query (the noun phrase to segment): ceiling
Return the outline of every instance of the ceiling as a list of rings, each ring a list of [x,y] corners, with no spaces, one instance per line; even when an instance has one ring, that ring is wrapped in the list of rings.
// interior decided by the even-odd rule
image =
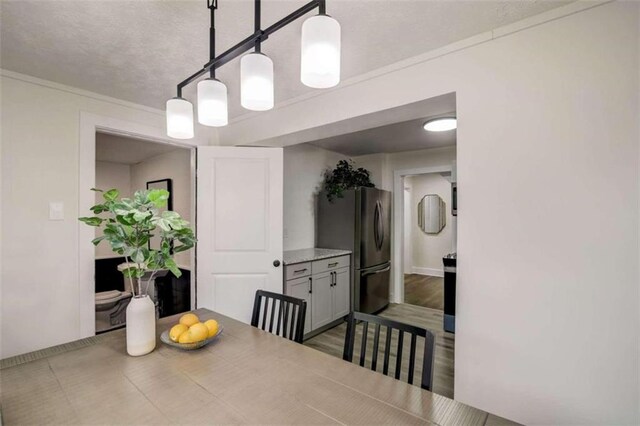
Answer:
[[[149,158],[179,149],[172,145],[150,142],[126,137],[107,134],[96,133],[96,161],[100,161],[130,165],[139,163]]]
[[[434,118],[456,116],[456,93],[449,93],[411,104],[405,105],[332,124],[318,137],[308,143],[349,156],[355,156],[380,153],[392,153],[450,146],[456,145],[456,131],[436,132],[428,132],[423,129],[424,122]],[[295,136],[300,139],[300,135]]]
[[[355,156],[379,153],[390,153],[451,146],[456,145],[456,131],[434,132],[428,132],[423,129],[423,123],[428,120],[421,118],[351,133],[311,142],[313,145],[349,156]]]
[[[199,69],[208,59],[208,35],[209,19],[204,0],[158,1],[129,0],[37,1],[1,1],[0,58],[3,68],[163,110],[166,100],[174,96],[176,84]],[[342,80],[346,79],[565,4],[570,1],[536,0],[507,1],[413,0],[327,0],[327,11],[342,24]],[[303,86],[299,78],[301,19],[270,36],[262,51],[274,60],[276,103],[316,90]],[[252,32],[253,4],[247,0],[219,0],[216,23],[218,53],[224,51]],[[245,113],[239,104],[239,60],[235,60],[218,70],[218,78],[228,84],[231,118]],[[263,28],[304,4],[306,0],[267,0],[262,2]],[[195,91],[192,85],[184,91],[185,97],[195,101]]]

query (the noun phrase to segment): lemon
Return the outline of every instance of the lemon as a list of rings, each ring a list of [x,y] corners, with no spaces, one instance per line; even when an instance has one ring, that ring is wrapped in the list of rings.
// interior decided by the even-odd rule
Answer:
[[[178,342],[182,344],[190,343],[194,343],[188,330],[180,334]]]
[[[195,314],[191,313],[187,313],[180,318],[179,323],[189,327],[197,323],[199,323],[199,319]]]
[[[206,339],[208,335],[208,328],[202,323],[196,323],[190,327],[178,337],[178,343],[195,343]]]
[[[199,322],[191,326],[188,331],[190,338],[193,342],[198,342],[204,340],[208,337],[209,330],[205,324]]]
[[[203,324],[207,327],[208,331],[208,338],[212,337],[216,335],[219,327],[217,321],[213,319],[208,320]]]
[[[188,330],[187,326],[183,324],[178,324],[174,326],[170,329],[169,335],[170,339],[175,342],[179,340],[180,335],[181,335]]]

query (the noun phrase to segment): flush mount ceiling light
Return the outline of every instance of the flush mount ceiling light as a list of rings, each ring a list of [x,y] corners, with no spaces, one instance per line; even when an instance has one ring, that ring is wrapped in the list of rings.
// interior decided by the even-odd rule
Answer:
[[[453,130],[457,128],[457,119],[454,117],[441,117],[443,118],[438,118],[427,121],[423,126],[424,130],[434,132],[439,132]]]
[[[218,0],[207,0],[211,22],[209,34],[209,61],[198,71],[177,85],[177,96],[167,101],[166,110],[167,133],[169,137],[180,139],[189,139],[194,137],[193,104],[182,97],[182,89],[208,73],[210,77],[200,81],[197,85],[198,122],[204,125],[218,127],[228,125],[227,86],[215,78],[216,69],[252,49],[255,51],[241,57],[241,104],[244,108],[255,111],[264,111],[274,108],[274,70],[273,61],[261,52],[261,44],[272,34],[318,7],[318,15],[308,18],[302,25],[301,56],[301,83],[313,88],[328,88],[338,85],[340,78],[341,33],[340,25],[337,21],[326,14],[326,0],[313,0],[265,29],[261,30],[261,0],[254,0],[254,33],[216,57],[215,50],[215,22],[214,17],[218,4]]]

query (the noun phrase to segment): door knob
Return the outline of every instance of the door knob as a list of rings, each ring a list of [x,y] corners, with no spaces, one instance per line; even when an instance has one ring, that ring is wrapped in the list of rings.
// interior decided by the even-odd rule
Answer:
[[[275,267],[279,267],[281,263],[280,262],[279,260],[274,260],[273,262],[273,266]]]

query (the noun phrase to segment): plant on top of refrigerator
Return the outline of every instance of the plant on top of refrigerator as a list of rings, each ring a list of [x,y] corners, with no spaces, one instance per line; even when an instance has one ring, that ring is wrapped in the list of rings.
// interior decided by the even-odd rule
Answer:
[[[342,198],[345,190],[361,188],[362,187],[375,187],[370,178],[370,172],[363,168],[353,168],[353,160],[340,160],[334,169],[325,171],[324,190],[329,201],[332,201],[335,197]]]

